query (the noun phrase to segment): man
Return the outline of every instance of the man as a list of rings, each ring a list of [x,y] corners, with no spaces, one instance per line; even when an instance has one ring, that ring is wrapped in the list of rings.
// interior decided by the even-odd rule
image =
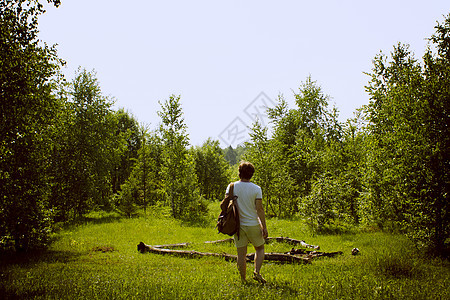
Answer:
[[[255,169],[253,165],[249,162],[242,162],[239,166],[239,173],[240,181],[234,182],[234,196],[238,197],[236,201],[238,207],[240,222],[240,228],[239,235],[235,234],[234,239],[237,250],[237,264],[242,282],[246,282],[246,264],[247,246],[248,242],[252,243],[255,249],[254,269],[253,278],[261,283],[266,283],[265,279],[261,276],[260,271],[265,256],[264,249],[265,240],[268,236],[268,232],[266,226],[265,215],[262,203],[262,191],[260,187],[250,181],[254,173]],[[228,186],[226,192],[228,195],[230,186]]]

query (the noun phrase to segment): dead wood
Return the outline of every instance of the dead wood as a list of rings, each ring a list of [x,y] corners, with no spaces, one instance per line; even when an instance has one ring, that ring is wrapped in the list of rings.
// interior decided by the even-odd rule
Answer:
[[[274,241],[282,243],[285,243],[293,245],[300,245],[303,247],[318,250],[320,249],[320,246],[316,245],[311,245],[302,240],[298,240],[286,237],[269,237],[265,240],[267,244],[268,244]],[[230,242],[233,242],[233,238],[229,238],[227,239],[212,241],[208,241],[204,243],[214,244]]]
[[[160,248],[155,246],[147,245],[142,242],[138,246],[138,251],[142,253],[146,253],[167,254],[177,255],[177,256],[194,258],[199,257],[211,256],[223,258],[227,261],[236,261],[238,256],[225,253],[218,253],[200,252],[192,250],[176,250]]]
[[[296,249],[292,248],[290,251],[285,253],[285,254],[294,255],[307,255],[307,256],[312,258],[315,257],[319,257],[323,256],[328,257],[332,257],[338,255],[342,255],[343,253],[342,251],[332,252],[325,252],[311,251],[307,251],[303,249]]]
[[[302,247],[315,249],[318,250],[320,249],[320,246],[316,245],[311,245],[306,243],[305,241],[301,240],[292,239],[287,237],[268,237],[266,240],[267,243],[269,243],[274,240],[277,242],[283,242],[288,244],[297,245],[301,245]]]
[[[157,245],[152,245],[152,247],[157,248],[169,248],[167,249],[174,248],[183,248],[187,247],[191,245],[191,243],[176,243],[178,244],[173,244]]]
[[[230,243],[234,242],[234,239],[232,238],[229,238],[220,240],[213,241],[209,241],[203,242],[207,244],[212,244],[227,243],[227,242]]]
[[[171,248],[184,248],[190,246],[190,243],[184,243],[160,245],[147,245],[142,242],[137,246],[138,251],[142,253],[150,252],[150,253],[175,255],[183,257],[190,257],[190,258],[210,256],[223,258],[227,261],[236,261],[238,256],[225,253],[218,253],[200,252],[193,250],[180,250],[168,249]],[[331,252],[331,253],[312,251],[307,251],[303,249],[296,249],[292,248],[291,251],[283,253],[265,253],[265,257],[264,260],[271,261],[275,261],[289,263],[302,263],[304,264],[311,263],[311,259],[316,257],[325,256],[331,257],[337,255],[342,254],[342,252]],[[295,245],[300,245],[306,248],[320,249],[320,246],[310,245],[301,240],[297,240],[284,237],[278,237],[274,238],[270,238],[266,239],[266,242],[270,243],[271,241],[282,242]],[[203,242],[207,244],[229,243],[233,242],[233,238],[220,240]],[[253,261],[256,254],[252,253],[247,255],[247,261]]]
[[[288,253],[265,253],[265,255],[264,260],[269,261],[273,261],[289,263],[300,263],[307,264],[311,263],[311,258],[306,255],[292,255]],[[256,254],[252,253],[247,255],[247,260],[249,261],[253,261],[255,255]]]
[[[144,244],[142,241],[138,246],[138,250],[142,253],[146,253],[167,254],[183,257],[196,258],[210,256],[223,258],[227,261],[236,261],[238,256],[225,253],[220,253],[200,252],[193,250],[177,250],[160,248],[153,246]],[[310,258],[306,256],[292,255],[284,253],[265,253],[265,260],[270,261],[275,261],[293,263],[310,263]],[[256,254],[252,253],[247,255],[247,261],[252,262]]]

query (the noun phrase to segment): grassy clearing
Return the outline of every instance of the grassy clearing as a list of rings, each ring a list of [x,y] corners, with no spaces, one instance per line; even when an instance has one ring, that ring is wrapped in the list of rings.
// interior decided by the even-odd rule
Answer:
[[[193,243],[191,249],[202,251],[235,253],[234,244],[204,245],[203,241],[220,239],[226,237],[215,233],[212,214],[212,223],[204,227],[189,226],[165,216],[162,211],[147,216],[133,219],[123,219],[111,214],[92,214],[81,224],[63,229],[55,236],[55,240],[48,251],[18,256],[2,256],[0,267],[0,294],[5,298],[82,299],[233,299],[402,299],[450,299],[450,264],[446,261],[435,259],[424,259],[415,251],[411,243],[402,236],[382,233],[362,233],[339,235],[312,235],[301,221],[270,219],[268,223],[270,236],[282,236],[305,240],[309,244],[320,245],[323,251],[343,251],[344,255],[333,258],[315,259],[311,265],[297,265],[273,263],[264,263],[262,271],[269,284],[262,286],[255,283],[241,284],[235,264],[216,258],[190,259],[152,254],[139,254],[136,247],[140,241],[153,245],[186,242]],[[266,246],[266,252],[289,251],[291,246],[274,243]],[[353,246],[362,250],[360,255],[353,257],[350,253]],[[253,267],[249,264],[249,275]]]

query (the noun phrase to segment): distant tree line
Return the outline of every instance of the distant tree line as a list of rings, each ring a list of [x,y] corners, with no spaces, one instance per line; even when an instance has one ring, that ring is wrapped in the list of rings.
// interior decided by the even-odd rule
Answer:
[[[436,252],[443,251],[448,245],[449,230],[448,217],[449,158],[450,34],[450,15],[438,26],[422,61],[415,60],[405,45],[397,45],[389,58],[382,54],[376,56],[367,88],[371,101],[356,112],[355,118],[340,123],[337,109],[329,106],[329,98],[312,78],[308,78],[294,94],[295,108],[289,108],[284,97],[280,95],[276,107],[267,110],[273,126],[271,131],[257,122],[251,127],[250,142],[236,148],[221,148],[217,140],[209,139],[201,146],[191,147],[184,119],[180,96],[172,95],[160,104],[158,128],[151,129],[123,109],[113,110],[113,100],[103,95],[95,72],[79,68],[72,81],[66,81],[58,70],[64,63],[57,55],[56,49],[40,42],[37,28],[39,15],[44,11],[39,1],[1,1],[0,64],[0,115],[0,249],[24,250],[47,246],[54,223],[74,220],[95,209],[115,210],[130,218],[140,211],[156,207],[165,207],[173,217],[188,221],[202,220],[207,214],[208,202],[221,200],[228,182],[238,179],[236,165],[243,159],[253,162],[257,170],[253,180],[263,188],[265,210],[269,216],[287,218],[301,216],[316,232],[340,232],[353,225],[405,232],[420,245]]]

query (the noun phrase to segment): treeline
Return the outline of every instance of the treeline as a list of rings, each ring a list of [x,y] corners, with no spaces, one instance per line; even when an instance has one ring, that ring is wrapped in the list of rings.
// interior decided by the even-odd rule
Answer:
[[[421,61],[416,60],[406,45],[398,44],[389,57],[381,53],[373,61],[373,67],[366,90],[370,96],[370,103],[356,112],[355,117],[342,124],[338,121],[336,109],[328,106],[329,98],[316,83],[309,78],[294,95],[296,108],[289,108],[285,99],[280,95],[277,106],[267,110],[274,126],[270,136],[267,129],[256,123],[253,127],[245,158],[255,163],[259,171],[255,179],[263,188],[267,214],[284,217],[301,214],[316,231],[327,232],[345,229],[349,224],[403,232],[413,239],[418,245],[436,253],[448,252],[449,225],[450,89],[450,14],[443,23],[436,26],[436,32],[430,39],[430,44]]]
[[[228,183],[237,179],[236,165],[241,158],[254,162],[257,171],[253,180],[263,188],[265,209],[269,216],[284,217],[301,216],[318,232],[340,232],[351,226],[361,226],[405,232],[419,244],[435,252],[445,251],[449,234],[448,208],[450,57],[450,14],[443,24],[438,25],[422,61],[416,60],[405,45],[397,45],[389,58],[381,54],[375,58],[367,89],[372,100],[345,123],[339,122],[337,109],[329,106],[329,98],[310,77],[294,95],[296,107],[290,109],[283,95],[279,97],[277,106],[267,111],[273,125],[270,131],[257,122],[252,126],[250,142],[235,149],[230,147],[221,149],[218,141],[209,139],[201,146],[191,147],[184,119],[180,96],[173,95],[160,103],[158,128],[150,129],[123,109],[113,110],[113,100],[103,95],[95,73],[79,68],[72,81],[66,81],[58,72],[64,63],[57,55],[55,47],[49,47],[38,40],[37,21],[43,10],[39,1],[1,1],[0,69],[1,98],[0,189],[0,248],[22,250],[45,246],[48,242],[54,223],[71,221],[95,209],[116,210],[130,218],[140,210],[160,206],[167,207],[173,217],[189,221],[200,220],[206,216],[208,201],[220,200]]]
[[[1,70],[0,185],[0,249],[24,250],[47,245],[54,223],[72,221],[95,209],[116,210],[130,217],[139,209],[155,205],[169,206],[173,216],[182,219],[197,219],[205,214],[207,204],[205,199],[218,199],[225,189],[228,179],[228,166],[217,141],[208,140],[202,147],[188,148],[189,140],[182,115],[180,98],[172,96],[160,105],[161,127],[152,131],[142,125],[130,114],[122,109],[114,110],[112,99],[104,96],[95,73],[79,68],[72,81],[66,81],[58,71],[64,63],[58,56],[54,47],[49,47],[38,39],[38,16],[43,13],[43,6],[37,1],[1,1],[1,32],[0,39]]]

